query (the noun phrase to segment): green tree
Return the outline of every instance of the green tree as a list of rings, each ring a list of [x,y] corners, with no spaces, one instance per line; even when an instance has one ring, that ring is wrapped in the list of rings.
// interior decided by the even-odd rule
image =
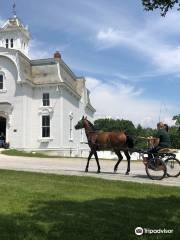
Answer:
[[[147,148],[147,141],[139,137],[143,137],[154,136],[157,130],[156,129],[148,128],[143,128],[139,123],[136,128],[132,121],[121,119],[113,120],[115,119],[109,119],[105,118],[107,119],[99,119],[94,122],[96,129],[107,132],[112,131],[117,131],[124,130],[130,135],[134,138],[135,147],[139,149],[143,149]],[[173,117],[173,120],[175,120],[175,126],[170,127],[169,129],[169,133],[171,140],[172,147],[175,148],[180,149],[180,114],[178,115]]]
[[[150,11],[152,11],[156,9],[160,9],[161,12],[161,16],[165,16],[167,12],[171,9],[176,7],[178,11],[179,9],[180,11],[180,5],[179,0],[142,0],[142,4],[143,4],[145,10]]]
[[[145,137],[154,136],[154,135],[156,131],[155,129],[149,128],[144,128],[139,124],[138,124],[136,129],[136,133],[135,144],[136,148],[140,149],[144,149],[147,148],[147,141],[146,139],[142,139],[141,137]]]
[[[180,127],[180,114],[175,116],[174,116],[172,120],[175,120],[175,124],[179,129]]]
[[[137,135],[139,135],[140,136],[144,134],[144,132],[142,126],[139,124],[138,123],[136,130]]]
[[[169,133],[171,140],[171,144],[173,148],[175,148],[179,149],[180,147],[180,131],[177,130],[179,129],[175,126],[174,126],[170,128]]]
[[[131,135],[135,135],[136,133],[136,129],[132,121],[121,119],[113,120],[115,119],[110,119],[104,118],[106,119],[99,119],[94,122],[95,128],[99,130],[106,131],[104,132],[115,131],[121,131],[121,130],[125,131],[129,134]]]

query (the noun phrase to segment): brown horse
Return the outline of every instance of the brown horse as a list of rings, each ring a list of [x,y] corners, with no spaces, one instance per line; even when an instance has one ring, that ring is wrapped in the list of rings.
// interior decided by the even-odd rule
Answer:
[[[122,131],[116,132],[104,132],[96,131],[92,123],[85,118],[84,119],[84,115],[80,121],[79,121],[75,127],[75,129],[80,129],[84,128],[87,137],[89,148],[90,146],[90,152],[85,170],[85,172],[88,172],[89,164],[89,162],[93,154],[94,154],[97,164],[98,168],[97,173],[100,173],[100,166],[97,151],[101,151],[108,150],[114,151],[117,156],[118,156],[118,160],[114,167],[114,172],[116,172],[119,164],[123,158],[121,151],[123,151],[127,159],[128,163],[127,168],[126,175],[128,175],[130,171],[130,156],[128,150],[130,144],[132,148],[133,143],[132,140],[128,141],[128,137],[126,133]]]

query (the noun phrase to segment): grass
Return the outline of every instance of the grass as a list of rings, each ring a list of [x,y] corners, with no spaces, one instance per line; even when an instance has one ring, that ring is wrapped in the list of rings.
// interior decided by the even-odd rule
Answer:
[[[69,240],[107,240],[160,239],[179,239],[180,233],[180,210],[179,206],[180,200],[180,188],[151,185],[114,181],[108,181],[94,178],[70,176],[63,176],[33,173],[10,171],[0,171],[1,180],[0,181],[0,239],[3,240]],[[134,234],[134,229],[138,226],[155,229],[174,229],[174,233],[170,234],[146,235],[139,237]]]
[[[49,156],[44,153],[36,152],[30,152],[22,151],[14,149],[7,149],[9,150],[4,150],[0,153],[11,156],[16,156],[31,157],[47,158],[61,158],[61,156]],[[66,158],[68,158],[67,156]]]
[[[17,156],[32,157],[42,157],[40,158],[48,157],[48,158],[51,156],[48,156],[42,153],[36,152],[31,152],[21,151],[14,149],[7,149],[9,150],[4,150],[0,153],[11,156]],[[52,159],[52,156],[51,157]]]
[[[78,157],[62,156],[55,156],[47,155],[47,153],[44,153],[32,151],[33,152],[22,151],[14,149],[6,149],[8,150],[3,150],[1,153],[5,155],[12,156],[30,157],[48,158],[76,158],[80,159],[78,158],[85,159],[83,158],[87,159],[84,157]]]
[[[76,159],[74,158],[81,159],[87,159],[87,157],[78,157],[62,156],[51,156],[44,153],[36,152],[30,152],[22,151],[14,149],[9,149],[7,150],[3,150],[1,153],[5,155],[12,156],[30,157],[49,158],[68,158],[72,159],[70,158]],[[103,160],[107,161],[105,160],[117,161],[117,159],[105,159],[99,158],[99,160]],[[137,160],[134,162],[142,162],[142,160]],[[123,160],[127,161],[125,157]]]

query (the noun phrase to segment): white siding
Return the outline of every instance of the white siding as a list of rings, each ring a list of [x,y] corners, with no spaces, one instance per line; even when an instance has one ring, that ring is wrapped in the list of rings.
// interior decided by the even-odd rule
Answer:
[[[19,61],[14,52],[10,57],[10,53],[8,51],[7,56],[0,55],[0,75],[1,73],[5,76],[4,83],[5,91],[0,91],[0,103],[7,102],[11,104],[13,108],[12,113],[8,115],[7,137],[11,147],[13,148],[38,151],[39,150],[53,150],[60,153],[62,155],[83,155],[88,153],[89,149],[87,144],[82,144],[82,137],[81,130],[75,130],[74,125],[81,119],[83,115],[86,115],[91,122],[93,119],[93,112],[87,108],[83,92],[81,100],[75,89],[75,90],[68,89],[68,87],[56,84],[52,85],[47,83],[39,85],[32,84],[26,79],[22,79],[25,75],[21,73],[26,67],[22,66],[23,61]],[[50,138],[44,140],[41,133],[42,129],[42,114],[50,115]],[[43,93],[49,93],[50,97],[50,106],[43,106],[42,101]],[[72,123],[72,139],[70,139],[70,112],[73,116]],[[75,80],[72,79],[67,81],[69,85],[71,80],[73,82],[72,87],[75,87]],[[87,140],[84,134],[83,138],[86,143]],[[0,115],[3,114],[0,108]],[[83,90],[85,92],[85,85]]]

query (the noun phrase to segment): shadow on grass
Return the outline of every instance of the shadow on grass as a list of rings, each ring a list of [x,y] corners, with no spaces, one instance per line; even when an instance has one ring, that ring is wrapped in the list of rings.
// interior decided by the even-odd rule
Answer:
[[[179,239],[180,233],[179,227],[180,221],[180,211],[179,206],[180,198],[175,197],[171,197],[138,199],[134,198],[104,199],[100,199],[89,201],[80,202],[68,201],[47,201],[35,202],[29,207],[29,211],[25,214],[5,215],[0,215],[0,239],[3,240],[35,240],[33,239],[44,240],[48,239],[67,240],[117,240],[122,239],[126,240],[133,239]],[[138,226],[155,229],[174,229],[174,234],[146,235],[139,237],[134,234],[134,229]]]

